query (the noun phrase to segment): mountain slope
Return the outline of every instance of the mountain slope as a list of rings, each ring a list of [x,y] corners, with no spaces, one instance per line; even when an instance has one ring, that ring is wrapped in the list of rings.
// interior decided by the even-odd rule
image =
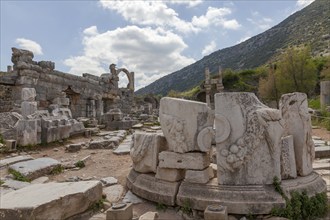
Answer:
[[[137,91],[136,94],[159,94],[166,95],[170,90],[183,91],[199,84],[204,78],[204,68],[209,67],[211,73],[216,72],[219,66],[223,68],[230,68],[235,70],[253,68],[264,64],[272,58],[277,53],[291,45],[310,44],[314,55],[329,55],[330,50],[329,46],[330,38],[329,29],[330,31],[330,5],[328,0],[315,0],[312,4],[290,16],[279,24],[268,30],[245,41],[237,45],[217,51],[186,67],[163,77],[159,79],[147,86]]]

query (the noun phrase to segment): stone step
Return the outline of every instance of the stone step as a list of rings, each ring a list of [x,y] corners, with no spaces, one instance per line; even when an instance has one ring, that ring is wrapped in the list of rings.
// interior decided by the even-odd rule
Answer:
[[[326,158],[330,157],[330,146],[325,146],[321,147],[315,147],[315,158]]]
[[[35,159],[32,156],[28,155],[20,155],[22,156],[18,156],[4,159],[0,160],[0,169],[5,168],[10,165],[13,164],[20,162],[31,160]]]
[[[98,181],[80,181],[82,182],[68,183],[55,183],[55,182],[43,184],[31,184],[31,185],[16,191],[13,191],[1,196],[0,209],[0,215],[2,220],[6,220],[39,219],[65,219],[83,212],[87,210],[92,204],[98,201],[102,198],[102,184]]]
[[[54,168],[60,165],[61,165],[61,163],[54,159],[45,157],[43,158],[38,158],[38,159],[21,162],[10,165],[9,168],[22,174],[22,175],[30,180],[36,179],[37,178],[48,174],[52,172]]]

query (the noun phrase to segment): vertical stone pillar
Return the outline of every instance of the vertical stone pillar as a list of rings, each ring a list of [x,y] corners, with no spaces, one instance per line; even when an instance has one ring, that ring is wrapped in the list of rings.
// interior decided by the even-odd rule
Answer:
[[[320,99],[321,107],[324,108],[327,106],[330,106],[330,81],[321,81],[320,84]]]
[[[306,176],[310,174],[313,170],[312,163],[315,155],[314,148],[314,144],[312,138],[312,132],[310,115],[308,112],[307,94],[296,92],[282,95],[279,105],[280,109],[282,113],[282,117],[284,121],[284,136],[293,135],[293,140],[295,156],[297,170],[297,174],[301,176]]]
[[[211,107],[209,106],[211,106],[210,93],[211,89],[210,78],[210,74],[209,69],[207,66],[205,69],[205,81],[204,85],[206,93],[206,100],[207,106]]]

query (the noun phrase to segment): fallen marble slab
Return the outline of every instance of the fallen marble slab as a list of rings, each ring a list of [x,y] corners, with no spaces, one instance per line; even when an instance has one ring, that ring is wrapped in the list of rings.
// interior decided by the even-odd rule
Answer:
[[[112,152],[115,154],[120,155],[129,154],[130,152],[131,147],[132,143],[130,142],[125,142],[127,143],[123,143],[119,145],[117,149]]]
[[[103,188],[103,192],[106,196],[106,198],[110,203],[114,203],[118,202],[121,198],[124,192],[124,187],[121,185],[117,184],[115,185],[114,185]]]
[[[14,220],[33,219],[37,220],[54,219],[65,219],[83,212],[89,208],[93,204],[102,198],[102,184],[98,181],[81,181],[83,182],[67,183],[55,183],[55,182],[43,184],[32,184],[29,186],[16,191],[13,191],[1,196],[0,211],[1,220]]]
[[[321,147],[315,147],[315,158],[326,158],[330,157],[330,146],[325,146]]]
[[[117,184],[118,182],[118,180],[116,178],[112,177],[105,177],[107,178],[103,178],[100,180],[103,186],[105,187]]]
[[[31,184],[28,182],[24,182],[10,179],[6,179],[2,185],[1,186],[6,188],[10,188],[14,190],[17,190],[28,186]]]
[[[20,162],[31,160],[35,159],[32,156],[28,155],[20,155],[22,156],[18,156],[5,159],[0,160],[0,169],[3,168],[4,168],[12,164],[14,164]]]
[[[35,179],[42,176],[49,174],[53,171],[53,169],[61,165],[61,163],[55,159],[44,157],[45,158],[40,158],[32,160],[16,163],[12,165],[9,166],[9,169],[13,170],[18,172],[28,179],[31,180]]]

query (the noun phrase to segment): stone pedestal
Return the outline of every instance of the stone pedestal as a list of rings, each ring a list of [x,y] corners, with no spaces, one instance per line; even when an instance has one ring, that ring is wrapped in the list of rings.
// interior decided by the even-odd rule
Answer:
[[[126,203],[128,204],[122,203],[122,205],[120,204],[113,204],[113,206],[109,209],[106,212],[106,220],[131,220],[133,217],[133,208],[132,203]]]
[[[219,205],[210,205],[205,209],[204,214],[204,219],[207,220],[228,220],[228,218],[227,207]]]
[[[15,140],[5,140],[6,148],[10,151],[16,151],[17,141]]]

